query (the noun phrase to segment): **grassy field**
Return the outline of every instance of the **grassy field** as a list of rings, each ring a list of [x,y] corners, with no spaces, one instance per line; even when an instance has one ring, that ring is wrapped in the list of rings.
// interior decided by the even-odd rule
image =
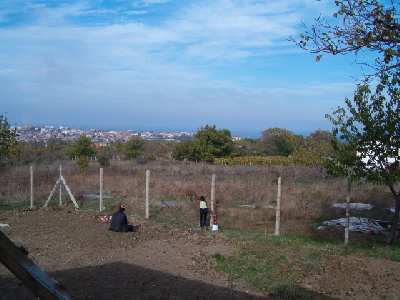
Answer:
[[[203,194],[209,201],[210,197],[211,174],[216,174],[216,197],[219,220],[222,227],[244,229],[249,228],[262,229],[266,226],[272,231],[274,211],[267,207],[275,204],[278,176],[282,176],[282,222],[285,230],[292,231],[300,227],[291,225],[291,222],[303,223],[306,228],[311,223],[343,213],[332,209],[332,203],[343,202],[345,198],[345,186],[343,178],[334,178],[327,175],[324,169],[317,167],[285,166],[224,166],[164,161],[155,161],[147,164],[143,164],[127,161],[113,161],[110,167],[104,169],[104,188],[106,208],[111,211],[120,200],[126,202],[130,210],[137,215],[144,215],[145,181],[145,169],[151,170],[150,188],[151,214],[156,217],[160,214],[177,214],[176,219],[183,224],[197,223],[197,205],[194,199]],[[83,173],[71,162],[63,162],[63,174],[82,208],[93,210],[98,209],[99,167],[97,163],[92,163],[87,171]],[[0,209],[4,210],[29,207],[29,166],[19,166],[0,171]],[[58,176],[58,164],[34,166],[34,196],[36,205],[41,206],[47,198]],[[366,184],[360,184],[353,189],[353,201],[371,203],[382,209],[392,206],[391,194],[385,187]],[[170,209],[161,208],[160,200],[175,200],[178,206]],[[247,204],[254,208],[242,207]],[[53,200],[52,204],[58,204],[57,200]]]
[[[337,259],[358,257],[400,262],[400,245],[387,248],[382,239],[378,237],[367,240],[351,242],[349,246],[344,246],[341,240],[328,235],[322,236],[289,235],[279,236],[266,235],[261,231],[235,230],[225,230],[223,233],[224,237],[236,243],[237,251],[231,256],[226,257],[220,254],[213,255],[216,269],[227,274],[233,280],[242,280],[251,286],[264,293],[271,293],[284,299],[310,299],[310,294],[302,287],[305,279],[323,272],[330,258],[334,257]]]
[[[221,230],[217,235],[235,246],[232,254],[214,253],[211,259],[215,270],[227,276],[232,286],[243,284],[265,294],[271,294],[284,299],[328,299],[323,295],[334,296],[343,299],[395,299],[399,292],[396,282],[400,279],[399,267],[400,255],[400,245],[386,247],[381,236],[351,233],[349,247],[343,246],[343,231],[338,229],[323,231],[315,229],[322,220],[344,216],[344,210],[331,208],[333,203],[345,201],[346,189],[343,179],[331,177],[321,168],[292,166],[228,166],[160,161],[144,164],[114,160],[110,167],[104,169],[104,188],[106,213],[111,213],[121,200],[128,205],[127,214],[134,220],[144,219],[145,171],[150,169],[150,221],[160,225],[167,230],[186,232],[198,226],[198,207],[195,198],[203,194],[210,200],[211,175],[216,174],[216,195],[218,219]],[[93,162],[84,174],[72,162],[63,162],[64,176],[83,210],[91,213],[98,211],[99,166]],[[29,165],[0,171],[0,210],[12,210],[19,211],[29,206]],[[373,204],[375,208],[369,211],[352,212],[353,216],[363,216],[382,219],[391,219],[386,209],[392,205],[391,193],[383,187],[364,183],[355,186],[352,195],[353,201]],[[58,176],[58,164],[35,166],[35,202],[38,207],[45,201]],[[278,176],[282,176],[282,208],[281,237],[273,237],[274,211],[266,206],[275,204]],[[162,199],[172,201],[173,207],[166,207],[161,204]],[[57,205],[59,199],[53,199],[52,204]],[[210,242],[215,237],[209,232]]]

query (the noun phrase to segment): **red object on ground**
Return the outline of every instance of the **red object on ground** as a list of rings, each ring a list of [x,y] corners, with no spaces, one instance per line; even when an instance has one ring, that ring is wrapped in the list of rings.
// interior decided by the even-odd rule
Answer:
[[[112,216],[104,215],[103,216],[99,216],[98,219],[99,219],[101,223],[110,223],[111,221]]]

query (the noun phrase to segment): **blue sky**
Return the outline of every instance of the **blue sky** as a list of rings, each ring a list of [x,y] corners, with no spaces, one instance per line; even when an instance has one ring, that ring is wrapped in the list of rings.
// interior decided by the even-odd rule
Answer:
[[[330,127],[324,115],[343,103],[346,96],[351,96],[360,71],[353,57],[325,57],[317,64],[312,56],[299,49],[287,40],[291,36],[296,36],[304,29],[303,24],[310,24],[315,16],[332,14],[331,1],[299,0],[240,0],[214,0],[184,1],[180,0],[82,1],[35,1],[1,0],[0,5],[0,113],[6,112],[12,124],[46,124],[119,129],[165,129],[194,130],[205,124],[212,124],[229,129],[238,134],[256,136],[267,127],[285,127],[301,134],[319,128],[326,129]]]

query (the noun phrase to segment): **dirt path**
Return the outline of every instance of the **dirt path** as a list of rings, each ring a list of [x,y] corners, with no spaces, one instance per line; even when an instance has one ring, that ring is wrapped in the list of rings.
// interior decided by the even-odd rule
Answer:
[[[11,224],[10,237],[14,240],[19,240],[25,245],[34,261],[43,269],[50,273],[64,284],[74,299],[205,299],[213,298],[222,299],[266,299],[252,291],[247,290],[244,286],[235,286],[235,290],[231,289],[232,285],[223,275],[215,272],[212,267],[211,256],[217,253],[228,255],[234,251],[233,246],[217,235],[180,229],[173,229],[150,223],[143,224],[142,232],[119,234],[107,231],[108,225],[97,222],[94,214],[64,210],[58,211],[39,211],[5,214],[0,215],[0,222]],[[31,299],[30,295],[18,288],[18,282],[4,267],[0,267],[0,287],[3,292],[1,299]]]

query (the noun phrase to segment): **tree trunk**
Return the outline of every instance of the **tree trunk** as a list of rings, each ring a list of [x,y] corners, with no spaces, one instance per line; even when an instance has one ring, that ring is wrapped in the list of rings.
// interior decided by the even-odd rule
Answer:
[[[390,185],[390,188],[395,198],[395,212],[392,225],[390,237],[388,241],[389,244],[393,244],[395,241],[397,237],[397,233],[399,220],[400,212],[400,194],[397,193],[394,188],[393,185]]]

